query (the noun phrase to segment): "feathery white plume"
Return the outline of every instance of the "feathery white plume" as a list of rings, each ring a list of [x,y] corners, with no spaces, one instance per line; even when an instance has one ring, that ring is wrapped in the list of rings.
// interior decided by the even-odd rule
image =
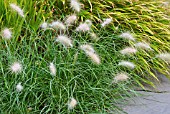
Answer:
[[[129,77],[127,73],[121,73],[117,74],[114,78],[114,81],[113,82],[126,81],[130,78]]]
[[[135,68],[135,64],[131,62],[127,61],[121,61],[121,63],[120,61],[118,65],[121,66],[123,66],[133,69]]]
[[[162,53],[155,56],[165,61],[170,63],[170,53]]]
[[[135,47],[148,50],[153,50],[149,45],[149,44],[141,42],[139,42],[135,44]]]
[[[97,64],[100,64],[101,62],[99,57],[96,53],[92,46],[88,44],[83,44],[85,45],[81,45],[80,48],[82,50],[86,53],[87,57],[88,55],[92,61]]]
[[[83,23],[79,25],[76,29],[76,31],[80,31],[85,32],[90,30],[90,26],[86,23]]]
[[[16,88],[17,92],[21,92],[23,89],[23,85],[22,87],[21,82],[19,82],[16,86]]]
[[[56,40],[58,42],[62,43],[64,46],[69,47],[73,47],[72,40],[66,36],[64,35],[59,35]]]
[[[123,33],[119,36],[121,37],[125,39],[126,39],[130,40],[135,41],[135,39],[132,35],[131,33],[127,32]]]
[[[15,62],[10,66],[10,70],[14,73],[18,73],[22,71],[22,66],[19,62]]]
[[[89,56],[94,63],[99,64],[101,63],[99,56],[95,53],[94,52],[86,51],[85,53]]]
[[[7,39],[11,39],[12,35],[12,32],[7,28],[5,28],[5,29],[1,31],[1,35],[3,38],[9,40]]]
[[[109,18],[105,19],[103,23],[102,22],[101,26],[104,27],[112,22],[112,18]]]
[[[94,40],[95,40],[95,41],[99,39],[97,35],[94,33],[90,33],[90,37]]]
[[[54,64],[52,63],[50,63],[49,67],[51,75],[55,76],[56,74],[56,68]]]
[[[74,109],[77,104],[77,103],[76,99],[72,98],[71,99],[68,104],[68,108],[71,110],[72,109]]]
[[[137,50],[135,48],[131,47],[127,47],[119,52],[124,55],[126,55],[133,54],[137,52]]]
[[[85,22],[90,28],[92,24],[92,21],[88,19],[89,20],[85,20]]]
[[[89,51],[95,53],[95,50],[94,49],[91,45],[87,44],[83,44],[85,45],[81,45],[80,48],[82,50],[86,52],[87,51]]]
[[[66,28],[64,24],[62,22],[58,21],[56,21],[52,22],[49,26],[51,26],[51,27],[56,29],[65,30]]]
[[[24,13],[22,9],[18,6],[15,4],[10,4],[10,7],[14,10],[22,17],[24,17]]]
[[[70,3],[71,6],[75,11],[80,12],[81,8],[81,7],[80,3],[76,0],[71,0]]]
[[[162,2],[161,6],[166,7],[168,7],[170,3],[170,1],[165,1],[167,2]]]
[[[74,15],[72,15],[68,17],[67,18],[65,22],[68,26],[72,24],[77,20],[77,16],[73,14]]]
[[[48,24],[49,23],[45,22],[41,24],[40,27],[45,30],[48,28]]]

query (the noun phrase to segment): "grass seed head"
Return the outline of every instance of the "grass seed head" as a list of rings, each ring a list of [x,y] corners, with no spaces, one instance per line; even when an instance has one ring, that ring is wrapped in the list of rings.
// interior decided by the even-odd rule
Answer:
[[[132,35],[131,33],[127,32],[123,33],[119,36],[125,39],[135,41],[135,39]]]
[[[100,58],[96,53],[89,51],[84,52],[89,56],[94,63],[99,65],[101,62]]]
[[[49,67],[51,75],[55,76],[56,74],[56,68],[54,64],[52,63],[50,63]]]
[[[102,22],[101,26],[104,27],[112,22],[112,18],[109,18],[105,19],[103,23]]]
[[[91,52],[95,53],[95,52],[94,48],[90,45],[89,44],[85,44],[83,45],[82,46],[81,44],[80,49],[86,52],[89,51],[87,52]]]
[[[135,48],[132,47],[127,47],[119,52],[122,54],[125,55],[135,54],[137,51]]]
[[[41,24],[40,27],[45,30],[48,28],[48,24],[49,23],[45,22]]]
[[[10,67],[11,71],[14,73],[18,73],[22,71],[22,65],[18,62],[14,62]]]
[[[117,74],[114,78],[114,81],[112,82],[115,82],[126,81],[130,78],[129,77],[127,73],[121,73]]]
[[[4,39],[8,40],[9,38],[10,40],[12,36],[12,32],[7,28],[5,28],[5,29],[1,31],[1,35]]]
[[[68,26],[69,26],[74,23],[77,19],[77,16],[73,14],[74,15],[72,15],[68,17],[67,18],[65,22]]]
[[[153,50],[150,46],[149,44],[141,42],[139,42],[135,44],[135,47],[141,49],[149,50]]]
[[[71,110],[72,109],[74,109],[77,104],[77,103],[76,99],[72,98],[71,99],[68,104],[68,108]]]
[[[157,57],[169,63],[170,63],[170,53],[162,53],[155,56]]]
[[[51,27],[56,29],[65,30],[66,28],[64,24],[62,22],[58,21],[55,21],[50,24]]]
[[[23,90],[23,86],[21,84],[21,82],[16,85],[16,90],[17,92],[21,92]]]
[[[99,39],[97,35],[94,33],[90,33],[90,36],[93,40],[97,41]]]
[[[15,4],[10,4],[10,7],[15,11],[22,17],[24,17],[24,13],[22,9],[18,6]]]
[[[78,0],[71,0],[70,3],[70,4],[73,9],[74,10],[78,12],[80,12],[81,8],[81,6]]]
[[[88,20],[85,21],[86,25],[87,24],[90,28],[92,24],[92,21],[88,19]]]
[[[62,44],[67,47],[73,47],[72,41],[69,37],[68,39],[68,36],[63,35],[59,35],[56,40],[56,41],[61,43]]]
[[[101,62],[100,58],[96,53],[94,49],[91,45],[87,44],[83,44],[85,45],[81,45],[80,48],[80,49],[84,51],[88,57],[90,57],[91,60],[96,64],[100,64]]]
[[[79,25],[76,29],[76,31],[85,32],[90,30],[90,28],[88,24],[87,23],[83,23]]]
[[[120,61],[118,65],[120,66],[124,66],[128,68],[134,69],[135,68],[135,64],[131,62],[127,61],[121,61],[121,63]]]

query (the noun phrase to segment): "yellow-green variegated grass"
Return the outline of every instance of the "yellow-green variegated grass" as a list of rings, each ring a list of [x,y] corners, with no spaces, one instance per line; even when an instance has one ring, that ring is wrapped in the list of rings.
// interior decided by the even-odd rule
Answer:
[[[99,21],[104,18],[111,17],[113,18],[113,23],[106,29],[107,31],[110,27],[116,34],[120,34],[122,32],[131,31],[135,36],[137,40],[138,41],[142,41],[150,43],[154,51],[149,52],[141,51],[137,53],[136,57],[138,60],[137,65],[136,74],[141,77],[143,81],[153,86],[154,86],[152,82],[147,80],[152,80],[154,77],[157,81],[157,78],[153,71],[157,71],[169,77],[170,73],[170,71],[167,63],[156,58],[155,59],[155,54],[160,53],[166,52],[170,52],[170,24],[169,7],[163,5],[163,0],[159,0],[151,1],[146,0],[141,1],[137,0],[130,1],[132,0],[117,0],[113,1],[109,0],[101,1],[103,0],[91,0],[90,2],[85,5],[87,10],[90,10],[87,12],[83,14],[89,14],[89,18]],[[137,83],[139,84],[143,87],[142,83]],[[120,29],[116,30],[116,28],[117,27]]]

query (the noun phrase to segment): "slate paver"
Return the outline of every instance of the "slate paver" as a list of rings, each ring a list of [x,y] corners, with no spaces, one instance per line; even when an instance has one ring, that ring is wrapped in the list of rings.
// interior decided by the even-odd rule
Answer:
[[[161,83],[157,84],[157,88],[154,90],[152,91],[162,91],[162,93],[150,92],[140,91],[138,92],[142,94],[142,96],[138,96],[133,98],[127,99],[127,101],[124,101],[126,105],[123,106],[123,110],[129,114],[170,114],[170,81],[164,76],[160,75],[161,79]]]

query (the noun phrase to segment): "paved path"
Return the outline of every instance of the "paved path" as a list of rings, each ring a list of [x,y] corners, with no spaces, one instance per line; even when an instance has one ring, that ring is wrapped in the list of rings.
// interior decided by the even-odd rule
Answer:
[[[128,100],[123,102],[128,105],[123,106],[123,110],[129,114],[170,114],[170,82],[165,76],[161,75],[159,75],[160,77],[161,83],[157,84],[157,89],[155,90],[152,89],[151,91],[160,91],[161,93],[150,92],[140,91],[138,92],[144,95],[136,97],[130,99],[126,99]]]

